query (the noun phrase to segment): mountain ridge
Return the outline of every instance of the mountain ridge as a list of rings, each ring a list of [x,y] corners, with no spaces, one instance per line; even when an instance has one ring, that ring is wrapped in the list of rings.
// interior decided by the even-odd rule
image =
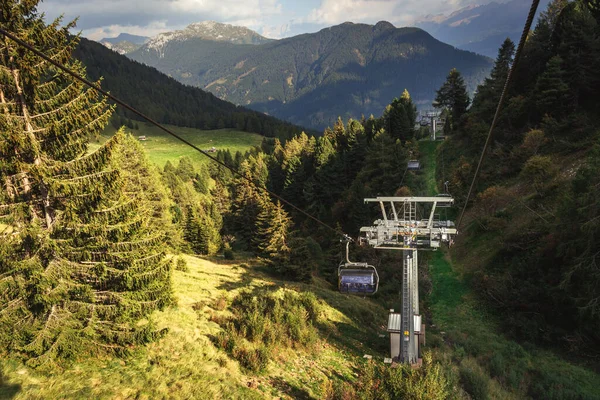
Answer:
[[[435,91],[443,82],[451,68],[457,67],[464,75],[472,92],[491,67],[491,60],[472,53],[461,51],[439,41],[423,30],[415,27],[397,28],[385,20],[373,25],[349,22],[325,28],[320,31],[267,42],[259,45],[236,44],[192,38],[184,41],[169,41],[157,51],[149,50],[149,43],[127,56],[133,59],[154,67],[185,84],[201,87],[228,101],[279,117],[300,125],[321,129],[334,123],[338,116],[359,118],[363,112],[379,115],[387,105],[407,88],[418,105],[431,104]]]

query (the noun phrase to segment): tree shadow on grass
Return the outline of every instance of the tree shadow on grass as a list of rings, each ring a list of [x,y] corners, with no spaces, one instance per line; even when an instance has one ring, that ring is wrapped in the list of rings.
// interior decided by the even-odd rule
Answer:
[[[14,384],[9,382],[8,377],[4,373],[0,364],[0,399],[7,400],[15,398],[17,394],[21,391],[21,384]]]

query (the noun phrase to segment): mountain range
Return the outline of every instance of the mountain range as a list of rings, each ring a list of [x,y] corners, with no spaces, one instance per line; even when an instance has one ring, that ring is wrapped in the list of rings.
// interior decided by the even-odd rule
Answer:
[[[517,44],[520,38],[525,20],[531,5],[530,1],[516,0],[505,1],[501,2],[497,1],[482,5],[471,5],[458,10],[448,15],[428,15],[416,21],[415,25],[427,31],[439,40],[465,50],[472,51],[495,59],[499,47],[507,37]],[[541,0],[537,10],[544,11],[550,0]]]
[[[381,115],[385,107],[406,88],[411,94],[416,104],[422,107],[429,107],[434,97],[435,90],[439,88],[452,68],[460,69],[471,92],[488,73],[492,64],[491,60],[473,53],[456,49],[435,39],[420,28],[396,28],[391,23],[383,21],[374,25],[345,23],[312,33],[279,40],[267,39],[245,28],[211,22],[192,24],[182,31],[161,34],[126,56],[155,68],[185,84],[199,87],[211,92],[220,98],[278,117],[299,125],[320,129],[334,123],[338,116],[359,118],[363,114]]]

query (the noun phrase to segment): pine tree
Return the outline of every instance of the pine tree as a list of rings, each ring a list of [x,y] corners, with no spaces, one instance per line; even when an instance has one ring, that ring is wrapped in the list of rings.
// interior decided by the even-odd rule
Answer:
[[[131,344],[142,343],[155,338],[157,333],[149,323],[137,324],[140,319],[171,302],[170,275],[170,260],[166,259],[161,244],[164,238],[151,221],[154,212],[148,193],[140,190],[150,184],[143,171],[127,171],[118,161],[126,139],[122,131],[95,152],[87,155],[88,136],[99,132],[108,122],[112,111],[105,99],[36,56],[3,37],[0,45],[0,222],[8,227],[0,237],[0,347],[21,353],[33,365],[51,365],[59,358],[73,358],[84,352],[125,351]],[[71,53],[78,40],[67,33],[73,24],[60,28],[60,19],[46,26],[36,12],[37,1],[9,1],[0,6],[2,26],[29,42],[58,62],[81,74],[85,74],[83,67],[71,59]]]

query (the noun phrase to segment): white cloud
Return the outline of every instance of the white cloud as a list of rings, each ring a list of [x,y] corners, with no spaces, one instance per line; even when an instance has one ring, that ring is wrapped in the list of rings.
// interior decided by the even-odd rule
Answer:
[[[153,36],[161,32],[181,29],[191,23],[210,20],[244,26],[257,31],[268,37],[277,38],[316,30],[328,25],[338,24],[346,21],[370,23],[386,20],[398,26],[412,25],[416,19],[427,14],[447,13],[473,3],[486,3],[493,0],[304,0],[300,2],[296,0],[100,0],[45,0],[39,4],[38,10],[46,13],[48,19],[53,19],[63,13],[67,22],[79,16],[78,29],[82,29],[84,36],[94,39],[125,32],[147,36]]]
[[[167,27],[165,21],[155,21],[145,26],[133,25],[124,26],[122,25],[112,25],[99,28],[95,28],[82,31],[82,35],[93,40],[98,40],[109,37],[115,37],[124,32],[135,35],[151,37],[155,36],[160,33],[166,32],[175,29],[184,28],[182,27]]]
[[[279,39],[285,37],[287,33],[291,31],[291,23],[288,23],[277,26],[264,25],[261,30],[261,35],[268,38],[275,39]]]
[[[309,22],[332,25],[347,21],[358,22],[368,21],[385,16],[390,17],[396,6],[396,2],[388,0],[324,0],[318,8],[312,10],[307,18]]]
[[[242,3],[238,0],[46,0],[40,4],[39,10],[46,13],[48,18],[52,19],[62,14],[69,20],[81,16],[79,26],[85,30],[113,25],[130,26],[144,26],[157,21],[165,21],[169,25],[186,25],[192,22],[207,20],[217,20],[221,22],[246,21],[255,21],[260,25],[265,24],[265,19],[282,14],[282,6],[279,0],[246,0]]]
[[[443,2],[438,0],[323,0],[318,8],[312,9],[307,18],[307,22],[329,25],[338,24],[347,21],[373,23],[383,20],[391,22],[399,26],[409,25],[421,16],[428,14],[447,13],[458,9],[469,4],[475,3],[473,0],[447,0]],[[492,0],[481,0],[476,3],[485,3]]]

